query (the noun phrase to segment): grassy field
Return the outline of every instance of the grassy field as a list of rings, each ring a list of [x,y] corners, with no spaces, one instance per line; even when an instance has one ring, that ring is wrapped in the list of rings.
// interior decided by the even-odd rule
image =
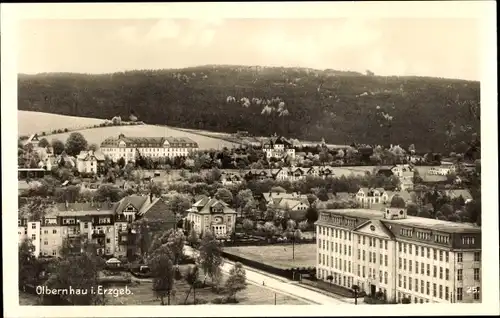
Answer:
[[[295,247],[295,259],[292,259],[292,245],[285,245],[254,246],[228,247],[224,248],[224,251],[235,255],[260,262],[279,268],[286,269],[294,267],[314,267],[316,263],[316,248],[315,244],[297,244]]]
[[[203,136],[193,133],[186,132],[173,128],[161,126],[149,125],[138,125],[136,126],[116,126],[85,129],[79,131],[87,140],[89,144],[95,143],[99,145],[105,139],[109,137],[117,137],[121,133],[127,136],[144,137],[187,137],[198,143],[200,149],[219,149],[225,147],[230,148],[238,144],[225,141],[220,139]],[[45,131],[50,131],[54,129],[75,129],[79,127],[85,127],[103,122],[103,120],[88,118],[83,118],[57,115],[45,113],[22,111],[18,111],[19,122],[19,126],[18,130],[19,134],[24,135],[31,133]],[[58,139],[64,142],[68,138],[71,133],[71,132],[50,135],[46,137],[50,142],[53,139]]]
[[[129,288],[134,295],[122,295],[115,298],[110,296],[107,299],[107,305],[161,305],[160,299],[157,299],[152,290],[152,283],[144,280],[136,285],[132,284]],[[247,283],[247,288],[235,295],[240,305],[274,305],[275,292],[265,288],[249,283]],[[175,281],[175,294],[171,298],[171,305],[183,305],[190,286],[183,280]],[[224,294],[217,294],[212,291],[210,287],[196,290],[196,299],[203,299],[209,303],[213,300],[220,297],[224,297]],[[276,293],[276,305],[303,305],[307,303],[295,298],[284,294]],[[193,304],[193,294],[191,290],[187,304]],[[224,275],[223,282],[228,278]],[[200,279],[203,279],[200,274]],[[168,301],[165,298],[165,303]]]
[[[18,135],[27,135],[44,132],[49,133],[57,129],[63,129],[67,128],[71,130],[77,129],[102,123],[104,120],[100,119],[69,116],[59,115],[48,113],[26,111],[18,110]]]

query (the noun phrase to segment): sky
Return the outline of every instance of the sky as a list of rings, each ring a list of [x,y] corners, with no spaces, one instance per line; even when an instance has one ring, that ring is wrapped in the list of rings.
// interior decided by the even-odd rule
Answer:
[[[127,70],[178,68],[211,64],[217,64],[307,67],[321,69],[349,70],[363,72],[369,70],[378,75],[426,76],[480,80],[481,41],[479,20],[471,18],[387,18],[369,19],[362,17],[347,18],[255,19],[246,18],[180,19],[173,18],[155,19],[40,19],[23,20],[18,26],[18,73],[66,72],[89,73],[108,73]]]

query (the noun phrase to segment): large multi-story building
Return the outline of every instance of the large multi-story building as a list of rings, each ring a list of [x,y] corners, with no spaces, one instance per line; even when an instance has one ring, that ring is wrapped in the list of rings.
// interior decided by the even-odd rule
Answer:
[[[355,284],[368,294],[383,293],[388,300],[400,302],[403,298],[410,299],[412,303],[470,303],[481,302],[481,228],[471,225],[417,217],[407,216],[405,209],[395,208],[386,208],[384,212],[364,209],[340,210],[321,210],[316,226],[317,234],[317,277],[324,280],[331,275],[335,284],[350,288]]]
[[[178,157],[186,157],[189,153],[198,149],[198,144],[189,138],[183,137],[127,137],[121,133],[117,138],[106,138],[101,144],[100,150],[112,160],[116,162],[122,157],[126,163],[135,161],[138,155],[145,157],[167,157],[171,158]]]
[[[237,213],[224,202],[213,198],[205,197],[193,204],[191,208],[187,210],[187,220],[192,223],[192,228],[200,234],[207,230],[211,231],[218,238],[228,238],[235,230],[236,219]]]
[[[263,150],[266,154],[267,159],[274,158],[279,159],[289,157],[294,160],[295,156],[295,149],[292,143],[283,137],[273,136],[267,141],[262,145]]]
[[[130,195],[117,202],[93,203],[68,203],[56,204],[47,212],[42,220],[29,222],[24,218],[18,220],[18,228],[19,242],[27,238],[31,240],[35,248],[34,255],[39,256],[59,256],[61,247],[64,239],[70,240],[77,249],[85,241],[98,244],[97,253],[103,255],[125,256],[129,250],[128,241],[130,237],[130,224],[139,218],[156,219],[164,221],[169,228],[175,228],[176,218],[168,209],[164,201],[160,198],[152,196],[146,196]]]

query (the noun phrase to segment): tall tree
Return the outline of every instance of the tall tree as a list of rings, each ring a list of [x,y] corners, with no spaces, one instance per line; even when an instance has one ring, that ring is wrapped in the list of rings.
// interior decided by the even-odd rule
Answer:
[[[52,267],[50,276],[46,283],[46,287],[58,289],[69,290],[71,289],[81,291],[80,293],[74,293],[61,296],[74,305],[91,305],[104,304],[105,300],[105,296],[97,292],[100,284],[99,279],[99,271],[104,268],[104,260],[95,254],[95,245],[83,242],[83,249],[77,248],[81,253],[72,253],[75,251],[68,239],[65,239],[60,251],[61,259],[55,261]]]
[[[28,284],[36,285],[38,278],[40,264],[38,260],[34,254],[35,248],[31,240],[29,239],[25,239],[19,244],[18,251],[19,277],[18,283],[20,288]]]
[[[171,297],[174,286],[175,277],[175,270],[174,265],[172,261],[172,252],[167,245],[163,245],[157,249],[149,256],[148,261],[148,266],[150,267],[153,280],[153,288],[154,292],[161,300],[161,305],[165,305],[164,298],[167,297],[167,305],[171,305],[170,304]]]
[[[221,271],[220,267],[223,263],[222,254],[221,255],[222,250],[220,244],[216,239],[213,233],[208,230],[204,232],[201,242],[199,250],[199,262],[201,267],[206,275],[211,278],[212,282],[215,282],[216,277],[220,275]]]
[[[190,287],[187,293],[186,298],[184,302],[186,304],[191,291],[192,289],[193,293],[193,304],[196,304],[196,286],[199,282],[199,267],[196,265],[189,267],[185,277],[186,282],[188,283]]]
[[[62,154],[65,149],[65,146],[63,142],[57,139],[53,139],[51,142],[51,146],[53,149],[54,155],[57,155],[55,156]]]
[[[236,292],[246,289],[246,273],[244,269],[242,263],[236,262],[229,272],[229,276],[226,281],[226,288],[229,294],[229,298],[236,300]]]
[[[75,156],[77,155],[82,151],[87,149],[88,145],[87,141],[85,138],[81,133],[77,132],[72,132],[74,133],[71,133],[66,142],[65,146],[65,150],[67,154],[71,156]]]

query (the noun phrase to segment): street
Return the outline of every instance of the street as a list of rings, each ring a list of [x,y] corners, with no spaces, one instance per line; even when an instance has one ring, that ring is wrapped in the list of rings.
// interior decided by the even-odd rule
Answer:
[[[263,274],[256,270],[247,266],[244,266],[246,272],[247,282],[267,288],[276,292],[296,297],[311,304],[325,305],[342,304],[350,303],[349,302],[327,296],[323,294],[300,286],[295,282],[284,278],[271,276],[271,274],[267,275]],[[224,273],[228,273],[234,264],[224,258],[225,263],[221,266]],[[197,251],[188,246],[185,246],[184,251],[186,255],[192,256],[196,255]],[[264,286],[262,284],[264,281]]]

